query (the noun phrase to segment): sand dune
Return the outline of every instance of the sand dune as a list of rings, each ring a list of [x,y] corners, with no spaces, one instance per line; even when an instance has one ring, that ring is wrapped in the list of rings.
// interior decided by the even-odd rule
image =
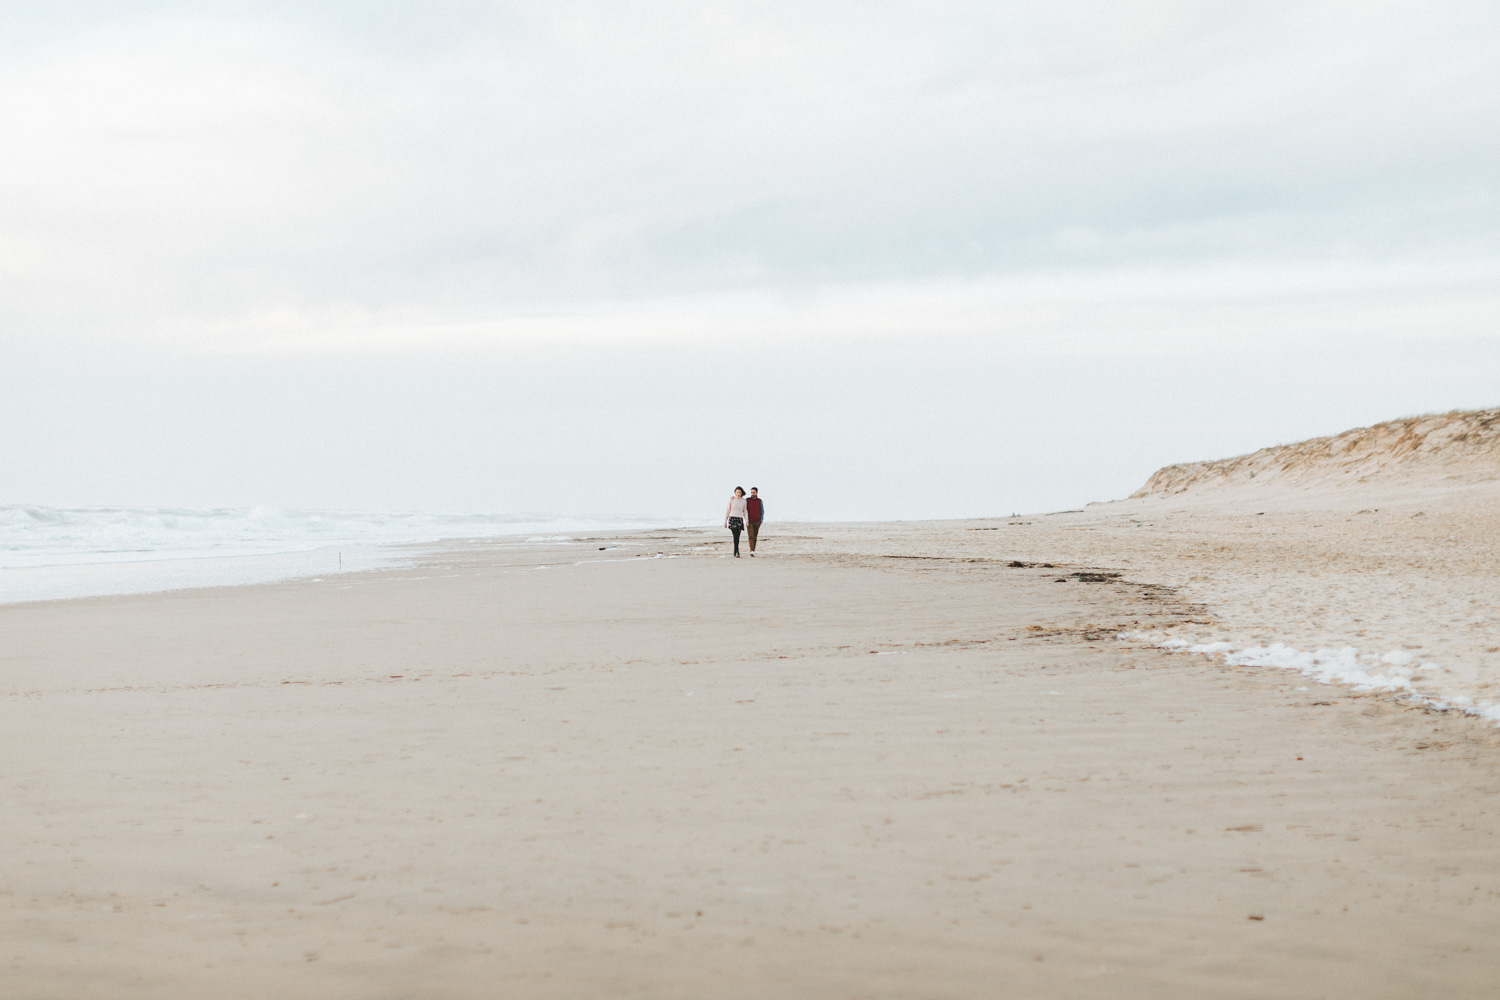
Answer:
[[[1218,490],[1280,486],[1337,488],[1357,484],[1392,484],[1416,480],[1435,485],[1468,484],[1500,480],[1500,408],[1404,418],[1296,443],[1265,448],[1250,454],[1227,459],[1176,464],[1159,469],[1132,498]]]

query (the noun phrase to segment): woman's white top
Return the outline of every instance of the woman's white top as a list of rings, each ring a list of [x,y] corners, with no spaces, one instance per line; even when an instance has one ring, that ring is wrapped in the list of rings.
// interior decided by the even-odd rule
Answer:
[[[729,518],[738,517],[744,520],[748,520],[746,498],[732,495],[730,499],[728,509],[726,515],[726,522]]]

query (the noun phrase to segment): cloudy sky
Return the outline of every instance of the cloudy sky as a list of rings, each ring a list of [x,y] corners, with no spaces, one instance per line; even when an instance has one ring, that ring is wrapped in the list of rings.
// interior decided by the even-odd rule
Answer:
[[[1059,508],[1127,494],[1164,462],[1216,457],[1417,412],[1500,404],[1500,8],[1489,2],[800,2],[166,2],[5,5],[0,22],[0,503],[322,506],[367,509],[611,511],[716,516],[729,486],[758,484],[783,516],[851,519],[976,515]]]

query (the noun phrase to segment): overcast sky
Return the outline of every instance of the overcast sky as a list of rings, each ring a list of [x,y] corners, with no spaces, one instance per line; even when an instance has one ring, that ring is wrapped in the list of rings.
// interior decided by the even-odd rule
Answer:
[[[1500,404],[1500,6],[1487,2],[711,3],[304,2],[6,4],[0,23],[0,503],[272,505],[394,509],[717,514],[729,486],[757,484],[785,518],[907,518],[1053,509],[1126,494],[1164,462],[1210,458],[1418,412]]]

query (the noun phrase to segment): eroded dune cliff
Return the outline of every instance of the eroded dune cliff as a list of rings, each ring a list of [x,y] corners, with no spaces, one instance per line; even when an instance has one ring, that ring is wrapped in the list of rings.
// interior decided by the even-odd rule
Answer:
[[[1134,494],[1134,498],[1248,487],[1335,487],[1347,485],[1409,482],[1415,480],[1463,485],[1500,480],[1500,408],[1403,418],[1330,436],[1262,449],[1251,454],[1220,460],[1184,463],[1162,467]]]

